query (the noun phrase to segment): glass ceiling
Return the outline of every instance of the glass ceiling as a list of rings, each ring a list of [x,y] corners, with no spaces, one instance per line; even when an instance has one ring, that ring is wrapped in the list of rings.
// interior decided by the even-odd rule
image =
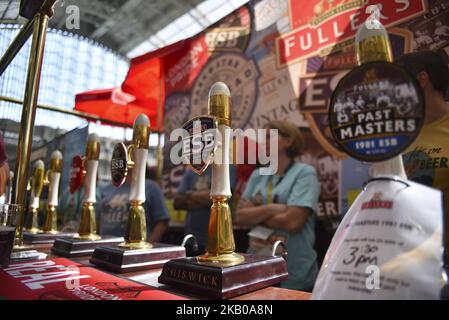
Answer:
[[[171,44],[180,40],[188,38],[195,35],[216,22],[250,0],[205,0],[194,8],[178,18],[132,50],[127,55],[129,59]],[[118,138],[123,139],[124,134],[128,139],[132,133],[132,129],[126,129],[90,123],[89,127],[89,131],[95,132],[103,136]],[[81,88],[70,87],[71,91],[75,90],[70,96],[70,101],[46,101],[44,93],[44,87],[39,98],[41,103],[64,107],[73,108],[73,100],[74,92],[109,87],[113,84],[101,84],[91,85]],[[40,118],[45,110],[39,110],[38,114],[37,121],[44,119],[46,124],[51,126],[53,124],[57,127],[63,127],[67,126],[72,128],[80,124],[80,119],[64,115],[57,115],[61,117],[65,117],[63,121],[47,121],[49,117]],[[9,18],[13,19],[17,18],[19,1],[1,1],[0,4],[0,16],[4,19]],[[49,32],[46,48],[46,59],[48,63],[51,54],[50,45],[52,33]],[[126,74],[127,64],[125,60],[120,66],[122,72],[117,73],[122,79]],[[20,66],[26,67],[27,63],[23,63],[27,58],[29,50],[22,50],[19,55],[23,55],[25,60],[21,60]],[[46,74],[52,70],[48,66],[44,66],[43,79],[42,83],[45,84]],[[18,117],[19,113],[13,111],[20,110],[15,106],[9,111]],[[156,145],[155,137],[151,137],[150,145]],[[119,85],[121,82],[115,79],[115,85]],[[12,64],[20,62],[17,57]],[[5,46],[9,44],[12,38],[7,41],[6,40]],[[18,98],[23,90],[19,90],[17,97]],[[11,12],[14,12],[15,16],[9,16]],[[0,109],[6,111],[3,104]],[[13,93],[7,93],[11,96],[16,97]],[[2,36],[6,35],[2,29]],[[61,83],[56,80],[55,85]],[[6,51],[5,47],[0,52]],[[0,119],[4,116],[0,114]],[[72,52],[78,52],[78,49]],[[25,69],[21,71],[25,73]]]
[[[248,0],[206,0],[185,14],[178,18],[132,50],[127,54],[128,58],[132,58],[171,44],[180,40],[188,38],[198,33],[227,15],[239,7],[248,2]]]

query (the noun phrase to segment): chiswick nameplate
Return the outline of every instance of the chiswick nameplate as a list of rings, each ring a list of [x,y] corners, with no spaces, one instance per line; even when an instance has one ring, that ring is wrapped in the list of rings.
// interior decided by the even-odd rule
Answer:
[[[332,95],[329,110],[329,124],[334,139],[345,152],[358,160],[375,162],[387,160],[401,153],[413,142],[420,131],[424,122],[425,108],[423,94],[417,81],[401,67],[388,62],[371,62],[355,68],[340,81]]]

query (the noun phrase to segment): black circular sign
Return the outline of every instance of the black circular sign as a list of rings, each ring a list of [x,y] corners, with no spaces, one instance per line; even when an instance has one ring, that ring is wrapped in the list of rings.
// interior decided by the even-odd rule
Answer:
[[[400,66],[387,62],[371,62],[355,68],[341,79],[332,95],[328,112],[329,116],[329,125],[333,136],[338,145],[350,156],[362,161],[374,162],[387,160],[399,154],[412,144],[422,127],[425,114],[425,106],[423,94],[418,82]]]
[[[121,186],[125,182],[128,171],[128,155],[126,146],[122,143],[119,143],[114,146],[111,163],[111,172],[112,184],[117,187]]]

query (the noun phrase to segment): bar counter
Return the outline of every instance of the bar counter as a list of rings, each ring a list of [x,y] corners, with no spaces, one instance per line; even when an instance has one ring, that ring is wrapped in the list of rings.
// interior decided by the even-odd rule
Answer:
[[[141,283],[173,294],[191,300],[195,300],[208,299],[208,297],[195,295],[190,293],[182,292],[173,288],[158,283],[158,278],[162,270],[161,268],[135,272],[123,273],[114,273],[97,267],[89,262],[90,256],[86,256],[82,257],[76,257],[68,259],[77,263],[97,269],[115,276]],[[255,291],[236,297],[230,300],[306,300],[310,299],[310,293],[306,292],[275,287],[267,287],[262,289]],[[38,245],[33,245],[31,249],[48,254],[47,259],[56,258],[60,257],[50,252],[51,250],[52,244],[36,244]]]

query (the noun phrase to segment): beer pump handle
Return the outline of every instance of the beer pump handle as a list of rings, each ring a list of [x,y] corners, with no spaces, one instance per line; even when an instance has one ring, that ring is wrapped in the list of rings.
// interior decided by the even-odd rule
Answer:
[[[94,133],[89,135],[86,148],[86,156],[84,161],[85,163],[84,168],[86,168],[86,171],[84,179],[84,186],[83,203],[87,202],[92,203],[96,203],[96,183],[98,167],[99,163],[100,147],[100,140],[97,134]]]
[[[213,116],[217,119],[218,129],[218,137],[217,148],[215,152],[212,167],[211,191],[210,193],[211,197],[216,196],[232,197],[230,185],[229,166],[229,156],[231,116],[231,94],[229,89],[225,83],[221,82],[216,82],[211,88],[209,94],[209,114]]]
[[[384,61],[391,62],[393,61],[393,57],[387,31],[380,21],[371,18],[365,21],[360,27],[356,34],[355,42],[357,61],[359,65],[374,61]],[[379,177],[398,177],[402,179],[407,179],[406,173],[404,167],[402,156],[398,155],[391,159],[385,161],[377,162],[372,165],[372,175],[374,178]]]
[[[39,208],[39,199],[43,188],[44,182],[44,162],[41,160],[37,160],[33,167],[33,174],[31,179],[30,180],[30,188],[31,192],[30,199],[30,203],[29,207],[31,208],[35,208],[35,209]]]
[[[59,185],[61,176],[62,168],[62,158],[63,160],[62,154],[59,150],[55,150],[51,156],[50,167],[48,173],[49,188],[48,201],[48,206],[58,206],[58,197]]]
[[[149,144],[150,124],[149,118],[144,114],[140,114],[135,120],[133,128],[133,139],[132,146],[130,146],[130,157],[133,169],[132,171],[130,192],[129,201],[140,201],[142,202],[146,200],[145,193],[145,178]]]

